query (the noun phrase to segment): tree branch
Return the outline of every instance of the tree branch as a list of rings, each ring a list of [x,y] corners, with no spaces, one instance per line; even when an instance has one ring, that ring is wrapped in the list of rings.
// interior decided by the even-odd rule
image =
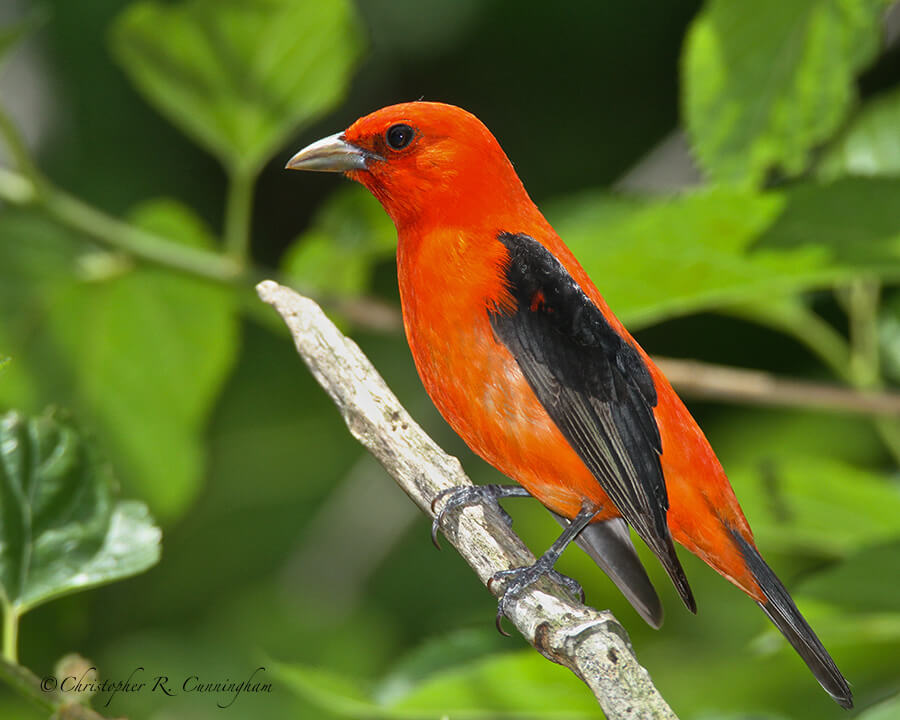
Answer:
[[[655,356],[652,358],[676,389],[685,396],[771,406],[794,407],[805,407],[846,412],[900,417],[900,393],[887,391],[862,391],[833,384],[779,377],[768,372],[737,368],[691,360],[680,360]]]
[[[279,311],[293,336],[297,349],[314,376],[335,402],[352,434],[377,458],[412,500],[430,517],[432,499],[441,491],[454,486],[471,484],[457,459],[444,453],[428,435],[415,423],[356,344],[341,334],[313,301],[269,280],[256,286],[260,297]],[[567,591],[545,577],[510,603],[509,619],[528,641],[547,658],[567,667],[589,686],[609,720],[678,720],[633,654],[627,633],[610,612],[593,610],[568,597]],[[534,558],[493,507],[470,506],[448,518],[444,528],[445,535],[485,584],[498,571],[534,563]]]

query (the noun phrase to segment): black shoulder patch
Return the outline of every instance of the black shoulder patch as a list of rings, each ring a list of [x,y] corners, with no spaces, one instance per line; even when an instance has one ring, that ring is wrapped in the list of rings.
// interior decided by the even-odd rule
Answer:
[[[501,233],[498,238],[510,255],[503,272],[516,307],[510,312],[495,306],[487,309],[496,338],[509,349],[542,405],[625,518],[660,559],[689,608],[696,611],[693,597],[675,552],[666,520],[668,497],[659,458],[662,450],[659,432],[652,409],[657,403],[657,395],[649,370],[635,347],[617,333],[560,262],[535,239],[525,234]]]

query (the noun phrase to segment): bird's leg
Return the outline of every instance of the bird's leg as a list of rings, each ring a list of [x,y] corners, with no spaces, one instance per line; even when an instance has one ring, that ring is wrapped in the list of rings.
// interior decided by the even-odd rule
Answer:
[[[593,505],[585,504],[580,512],[570,523],[559,537],[543,555],[531,566],[500,571],[494,574],[488,583],[489,590],[495,581],[505,581],[505,588],[499,599],[496,623],[498,630],[501,634],[508,635],[502,628],[502,619],[506,612],[508,600],[516,596],[543,576],[548,576],[554,581],[562,585],[574,596],[579,596],[584,603],[584,592],[580,584],[573,579],[563,575],[554,569],[554,565],[565,548],[591,521],[601,509]]]
[[[517,485],[508,485],[492,484],[486,485],[457,486],[442,491],[435,496],[431,504],[431,509],[434,514],[431,533],[433,544],[440,549],[437,536],[445,514],[457,508],[479,503],[493,502],[510,527],[512,523],[512,519],[498,503],[500,499],[508,497],[530,497],[530,493],[522,487]],[[435,505],[445,497],[447,499],[440,511],[435,513]]]

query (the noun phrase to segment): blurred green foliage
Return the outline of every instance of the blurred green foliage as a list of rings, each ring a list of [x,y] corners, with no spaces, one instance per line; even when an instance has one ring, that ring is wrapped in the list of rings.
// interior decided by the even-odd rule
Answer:
[[[792,0],[764,0],[750,4],[712,0],[694,22],[688,35],[684,55],[684,109],[686,126],[699,162],[712,178],[720,182],[755,185],[771,170],[780,170],[793,177],[807,170],[809,150],[828,139],[840,126],[853,106],[855,97],[854,75],[871,62],[879,50],[883,10],[888,6],[887,0]]]
[[[37,416],[50,403],[69,407],[124,489],[160,516],[166,536],[163,560],[143,576],[36,608],[22,620],[21,661],[43,675],[71,648],[91,658],[105,678],[170,676],[179,692],[173,697],[147,691],[93,699],[102,713],[135,717],[220,717],[222,696],[180,692],[183,678],[239,682],[261,665],[273,691],[239,696],[227,711],[239,717],[600,717],[596,704],[576,678],[492,628],[493,601],[458,558],[432,550],[425,520],[350,438],[334,409],[298,361],[283,330],[252,294],[253,281],[273,273],[324,300],[341,318],[406,405],[478,481],[498,480],[443,424],[424,395],[401,336],[367,320],[365,310],[396,304],[392,224],[368,193],[337,178],[289,176],[280,171],[292,151],[378,107],[423,96],[472,109],[495,132],[548,216],[648,351],[715,360],[874,390],[900,385],[900,95],[900,49],[882,46],[884,0],[708,1],[550,4],[509,0],[175,0],[23,1],[0,33],[0,134],[9,153],[0,181],[0,359],[0,407]],[[691,403],[733,481],[762,548],[850,680],[865,720],[900,717],[900,422],[896,419]],[[845,718],[748,599],[691,556],[683,558],[701,607],[697,619],[684,612],[654,560],[641,549],[670,614],[661,632],[649,630],[585,555],[569,551],[560,568],[583,582],[590,602],[618,614],[658,687],[683,719]],[[105,543],[117,512],[132,513],[147,542],[104,570],[104,581],[150,566],[159,552],[143,505],[113,501],[106,469],[91,475],[99,521],[70,523],[71,547],[52,535],[41,568],[57,579],[14,591],[7,577],[20,554],[4,497],[0,569],[7,598],[45,599],[73,588],[59,562],[79,559],[80,542]],[[608,185],[678,125],[679,110],[703,185],[673,194],[622,194]],[[535,502],[509,505],[522,536],[538,551],[553,539],[557,526]],[[15,696],[1,695],[0,716],[43,717]],[[45,117],[29,117],[27,86],[46,96]]]

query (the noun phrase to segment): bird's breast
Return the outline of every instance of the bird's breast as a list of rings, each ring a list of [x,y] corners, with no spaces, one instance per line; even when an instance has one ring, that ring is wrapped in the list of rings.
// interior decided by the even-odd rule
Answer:
[[[502,301],[506,290],[502,273],[504,247],[497,241],[493,246],[476,245],[465,234],[445,231],[440,235],[405,243],[402,237],[398,252],[398,272],[405,331],[417,370],[427,391],[438,410],[471,449],[510,478],[516,480],[555,512],[574,518],[585,499],[592,499],[598,504],[609,504],[605,494],[537,399],[512,354],[496,338],[490,324],[488,311]]]

